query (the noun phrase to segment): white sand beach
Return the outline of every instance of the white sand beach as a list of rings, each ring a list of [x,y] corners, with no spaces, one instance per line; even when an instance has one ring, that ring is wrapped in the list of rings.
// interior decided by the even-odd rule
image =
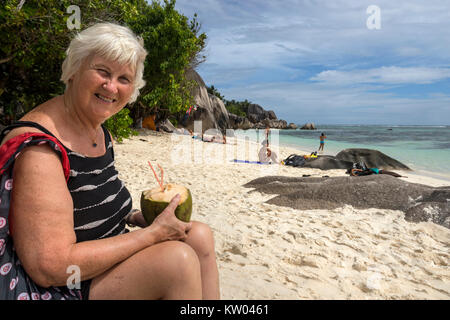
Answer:
[[[139,135],[115,144],[116,168],[133,197],[133,208],[139,209],[141,191],[158,186],[147,160],[154,165],[159,164],[164,168],[164,181],[181,184],[189,188],[193,196],[193,210],[192,219],[206,223],[214,230],[222,299],[446,299],[450,299],[450,230],[431,222],[411,223],[404,220],[404,213],[400,211],[373,209],[360,210],[349,206],[333,210],[298,210],[264,203],[273,195],[260,194],[242,186],[257,177],[276,175],[300,177],[304,174],[315,176],[345,176],[345,170],[328,170],[297,168],[287,166],[232,163],[231,159],[257,160],[258,144],[229,139],[228,144],[206,143],[184,136],[173,135],[143,130]],[[435,186],[450,185],[448,181],[443,181],[404,172],[395,171],[408,176],[407,181]],[[281,160],[293,153],[302,154],[308,153],[283,147],[274,149]]]

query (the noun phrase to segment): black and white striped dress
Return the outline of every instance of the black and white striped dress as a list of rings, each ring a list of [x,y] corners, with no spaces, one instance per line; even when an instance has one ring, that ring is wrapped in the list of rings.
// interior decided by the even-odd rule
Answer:
[[[106,151],[104,155],[97,157],[86,157],[71,150],[61,144],[66,150],[70,165],[70,176],[68,182],[68,188],[73,200],[74,210],[73,215],[76,240],[78,242],[100,239],[118,235],[127,232],[125,217],[131,211],[132,205],[131,195],[119,178],[114,165],[114,153],[111,139],[107,130],[102,126],[104,132]],[[86,299],[89,292],[90,280],[82,281],[81,288],[75,297],[71,293],[67,287],[61,287],[41,288],[32,282],[28,276],[24,281],[29,289],[41,292],[49,292],[52,298],[62,298],[79,298]],[[24,126],[34,127],[49,135],[55,136],[36,122],[18,122],[4,129],[3,136],[11,129]]]
[[[106,153],[102,156],[93,158],[84,156],[67,149],[70,165],[70,177],[68,183],[68,187],[73,200],[74,208],[74,228],[78,242],[103,238],[117,235],[126,232],[124,217],[130,212],[132,205],[131,197],[123,182],[118,177],[118,173],[114,166],[114,157],[113,148],[107,130],[103,129],[105,133]]]

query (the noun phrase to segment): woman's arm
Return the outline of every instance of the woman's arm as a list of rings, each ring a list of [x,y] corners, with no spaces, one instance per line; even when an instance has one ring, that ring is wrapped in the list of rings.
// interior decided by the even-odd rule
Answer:
[[[76,243],[73,221],[73,206],[72,199],[65,180],[59,156],[47,146],[33,146],[25,149],[16,160],[14,168],[10,223],[11,231],[17,254],[29,276],[39,285],[44,287],[65,285],[68,277],[67,268],[72,265],[80,267],[82,280],[92,278],[100,274],[144,248],[165,240],[184,240],[191,225],[178,220],[173,213],[180,199],[174,199],[164,213],[149,227],[125,234],[105,239]]]

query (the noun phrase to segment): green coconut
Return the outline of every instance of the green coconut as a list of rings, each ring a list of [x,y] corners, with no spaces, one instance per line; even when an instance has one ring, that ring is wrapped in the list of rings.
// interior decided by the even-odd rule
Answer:
[[[174,184],[168,184],[163,186],[163,190],[159,187],[141,192],[141,210],[146,221],[150,225],[154,220],[168,205],[173,198],[178,194],[180,194],[180,200],[175,212],[177,218],[185,222],[189,222],[191,217],[192,209],[192,197],[189,189],[183,186]]]

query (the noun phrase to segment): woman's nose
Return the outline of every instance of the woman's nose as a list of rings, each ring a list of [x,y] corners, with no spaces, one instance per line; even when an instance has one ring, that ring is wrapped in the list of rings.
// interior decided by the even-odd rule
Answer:
[[[114,80],[109,80],[103,84],[102,87],[107,91],[111,93],[116,94],[118,91],[117,85]]]

